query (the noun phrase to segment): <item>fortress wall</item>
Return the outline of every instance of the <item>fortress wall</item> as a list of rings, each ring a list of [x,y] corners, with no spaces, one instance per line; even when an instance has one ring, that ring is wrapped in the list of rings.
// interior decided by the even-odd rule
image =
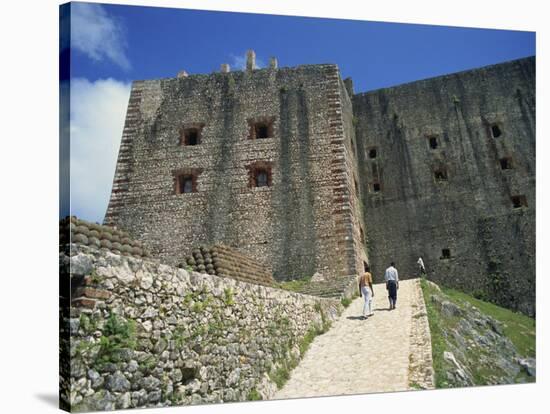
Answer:
[[[61,314],[61,400],[64,407],[75,411],[115,409],[249,400],[271,396],[276,388],[271,378],[281,368],[288,369],[300,359],[304,336],[313,330],[326,328],[342,309],[338,300],[323,299],[282,290],[184,270],[137,258],[121,256],[83,246],[71,245],[70,255],[60,254],[60,276],[66,303],[71,303],[70,315]]]
[[[334,213],[345,201],[335,193],[335,177],[332,172],[334,155],[343,149],[342,107],[338,94],[341,86],[336,65],[312,65],[293,68],[267,69],[134,82],[111,198],[105,223],[119,226],[140,240],[164,262],[177,265],[196,245],[222,243],[241,250],[269,268],[278,280],[309,276],[318,271],[330,277],[355,272],[349,265],[354,261],[344,225]],[[247,166],[261,160],[271,166],[272,183],[270,187],[250,187]],[[175,194],[175,172],[181,169],[197,170],[197,193]],[[249,119],[272,119],[273,137],[265,139],[249,139]],[[181,128],[195,124],[204,124],[200,145],[184,146],[179,144]],[[344,167],[344,187],[350,187]],[[342,216],[349,217],[349,209]]]
[[[534,314],[535,289],[535,58],[527,58],[506,63],[357,95],[353,97],[360,171],[368,239],[368,248],[375,279],[381,280],[385,269],[393,259],[404,278],[416,275],[416,260],[422,255],[430,277],[438,283],[490,298],[507,307]],[[514,208],[511,196],[524,195],[527,206]],[[438,170],[445,170],[448,180],[438,181],[433,173]],[[501,169],[502,158],[511,158],[511,169]],[[497,125],[502,135],[493,137],[492,125]],[[437,149],[430,148],[430,137],[436,137]],[[368,150],[377,148],[377,158],[370,158]],[[450,249],[450,258],[443,258],[443,249]],[[380,192],[374,192],[373,183],[380,183]]]

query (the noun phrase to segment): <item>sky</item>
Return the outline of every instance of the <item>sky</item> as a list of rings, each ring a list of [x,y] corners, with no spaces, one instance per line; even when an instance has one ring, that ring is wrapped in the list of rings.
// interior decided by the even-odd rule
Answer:
[[[439,26],[312,18],[133,6],[84,3],[72,3],[70,42],[60,40],[61,56],[70,56],[70,73],[61,73],[61,90],[70,84],[70,140],[71,214],[93,222],[102,222],[109,198],[132,80],[174,77],[182,69],[190,74],[218,72],[221,63],[229,63],[232,70],[242,70],[247,49],[255,49],[259,68],[264,66],[272,55],[277,58],[280,67],[322,63],[337,63],[343,77],[353,77],[355,92],[363,92],[529,56],[535,55],[535,33],[505,30],[477,29]],[[60,217],[70,214],[62,208]]]

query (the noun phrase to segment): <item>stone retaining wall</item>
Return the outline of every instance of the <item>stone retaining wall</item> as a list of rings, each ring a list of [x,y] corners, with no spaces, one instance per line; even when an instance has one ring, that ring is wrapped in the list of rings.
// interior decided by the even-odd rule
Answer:
[[[72,299],[69,315],[61,313],[61,354],[60,358],[61,406],[74,411],[99,410],[237,401],[270,397],[276,388],[272,378],[295,365],[301,356],[300,345],[307,333],[327,325],[337,317],[340,307],[336,300],[318,298],[205,274],[201,274],[131,257],[126,257],[82,246],[71,245],[70,256],[60,253],[61,289],[61,305]]]

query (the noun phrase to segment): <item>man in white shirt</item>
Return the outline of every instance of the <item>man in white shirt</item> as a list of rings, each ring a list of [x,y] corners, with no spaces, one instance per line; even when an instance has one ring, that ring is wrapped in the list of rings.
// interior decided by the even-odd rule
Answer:
[[[397,294],[397,290],[399,286],[398,272],[395,267],[395,263],[391,261],[391,265],[386,269],[384,278],[386,282],[386,287],[388,291],[388,295],[390,306],[390,310],[394,309],[396,308]]]
[[[420,274],[421,276],[425,276],[426,274],[426,272],[423,260],[420,256],[417,262],[417,263],[419,267]]]

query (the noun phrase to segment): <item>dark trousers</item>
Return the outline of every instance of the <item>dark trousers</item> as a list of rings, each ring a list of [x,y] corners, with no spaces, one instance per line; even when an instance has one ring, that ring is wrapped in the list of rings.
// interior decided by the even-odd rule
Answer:
[[[391,304],[395,305],[397,300],[397,286],[396,281],[390,280],[387,283],[388,296],[390,303]]]

